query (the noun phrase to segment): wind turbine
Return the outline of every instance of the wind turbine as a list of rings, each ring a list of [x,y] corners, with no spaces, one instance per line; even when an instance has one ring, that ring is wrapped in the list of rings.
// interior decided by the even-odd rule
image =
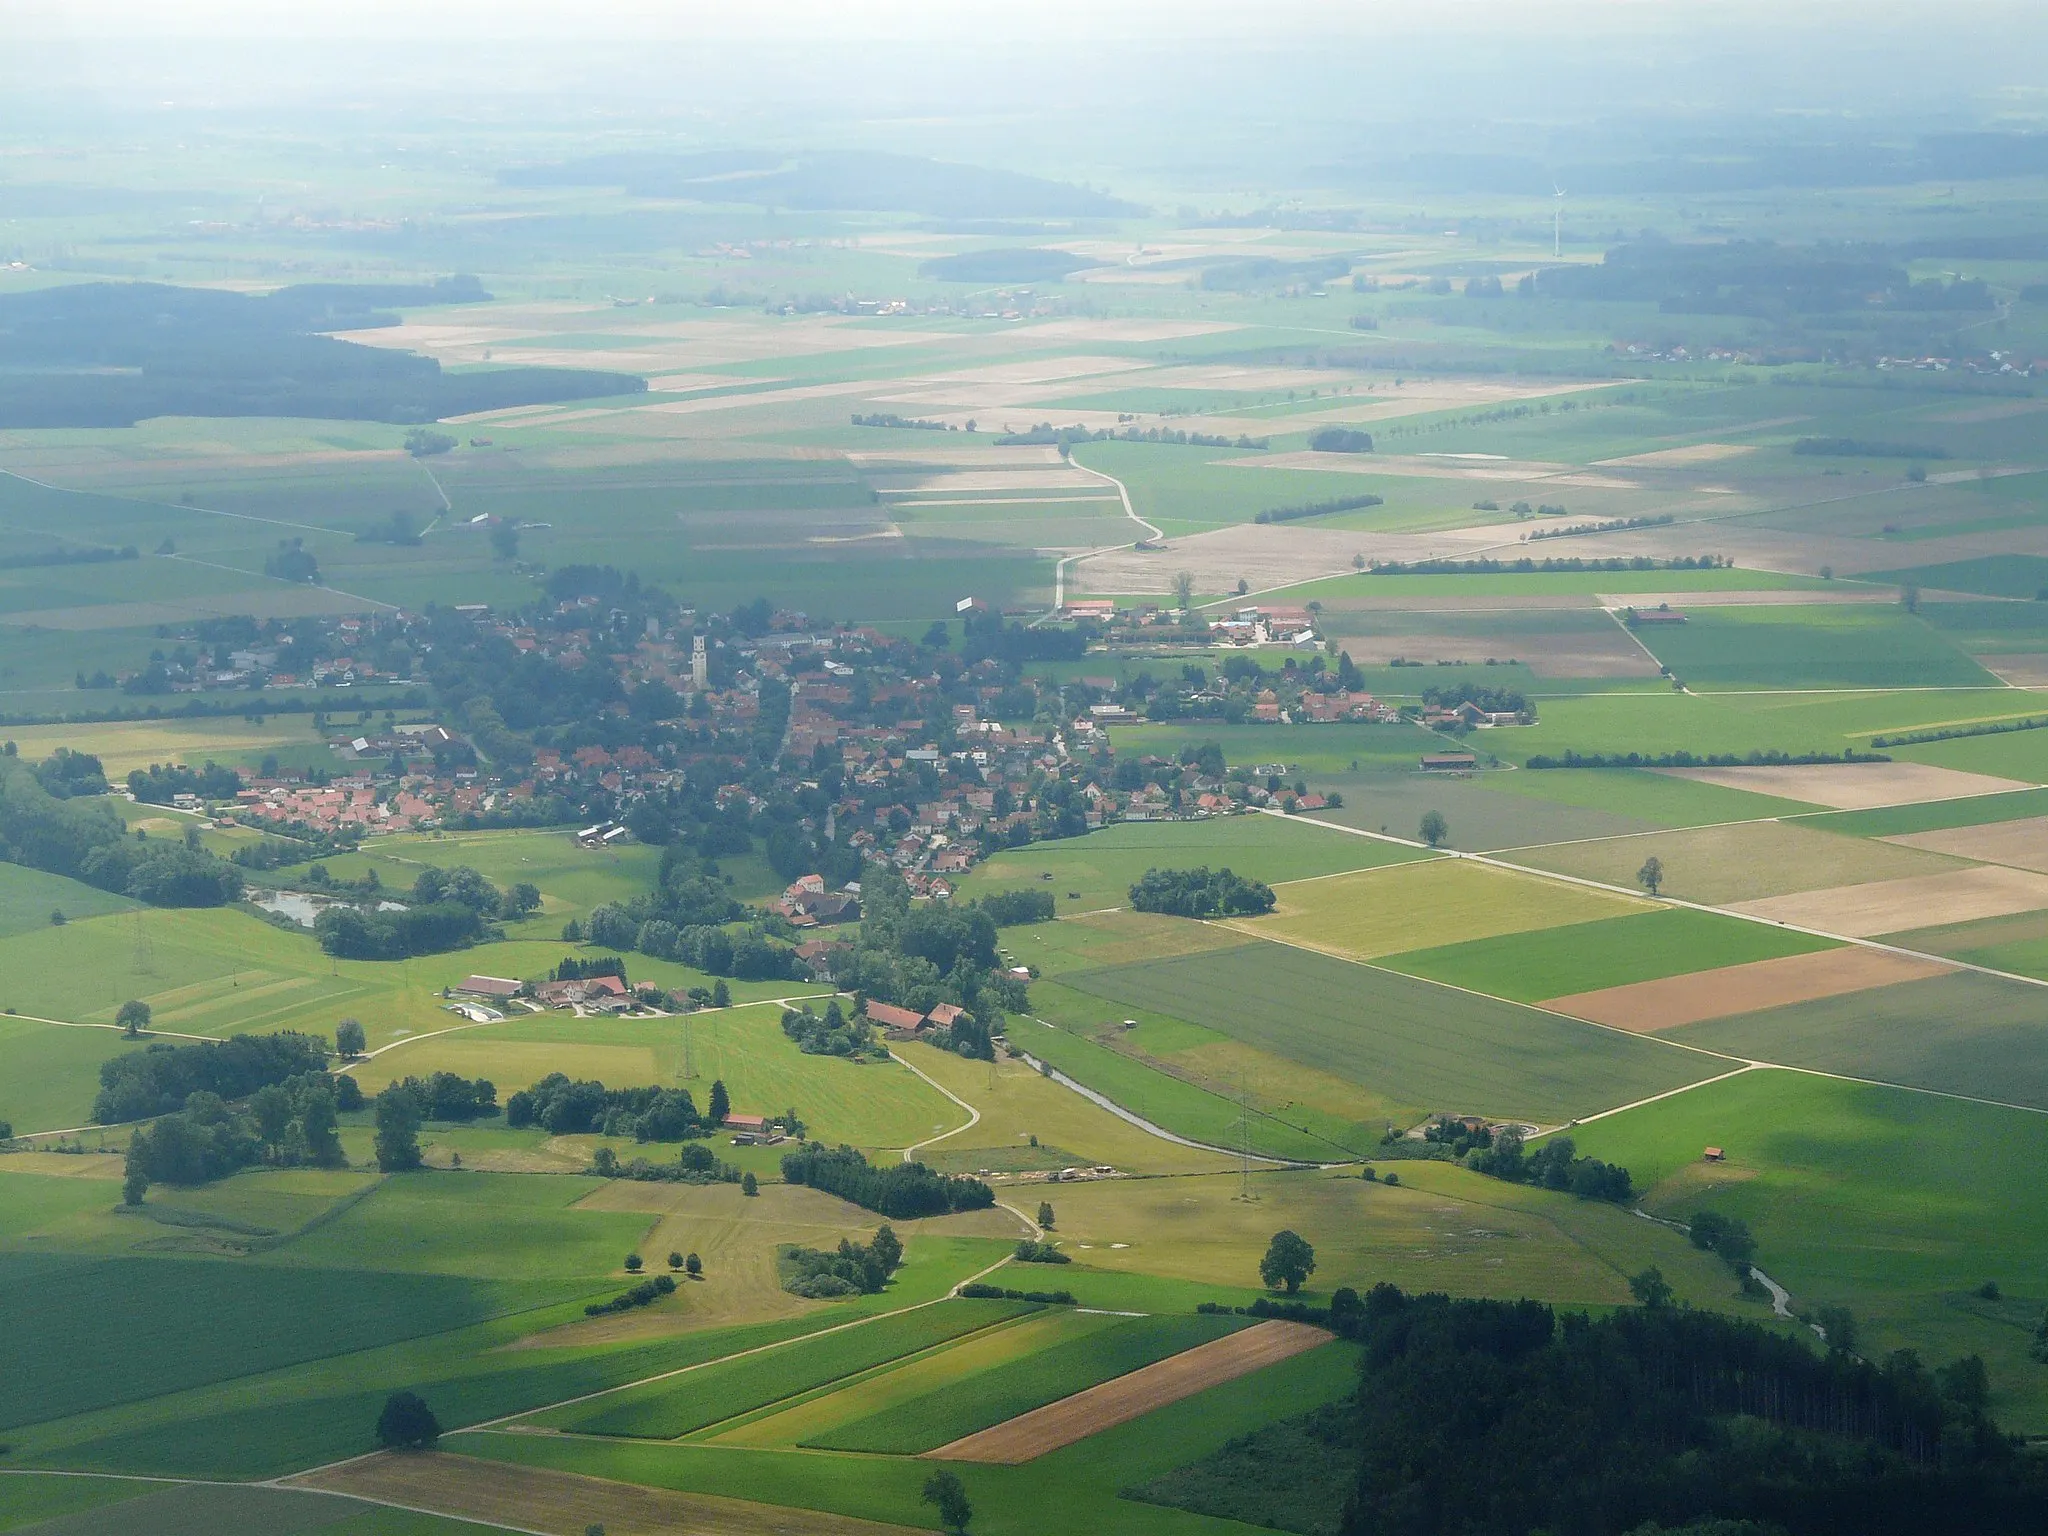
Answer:
[[[1562,207],[1565,191],[1554,182],[1554,225],[1553,256],[1561,258],[1561,225]]]

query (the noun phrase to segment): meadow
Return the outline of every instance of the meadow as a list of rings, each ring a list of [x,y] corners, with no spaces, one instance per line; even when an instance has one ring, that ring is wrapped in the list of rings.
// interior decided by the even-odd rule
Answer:
[[[2041,1115],[1786,1071],[1758,1070],[1574,1130],[1581,1151],[1630,1166],[1656,1214],[1683,1221],[1704,1207],[1744,1218],[1758,1235],[1758,1264],[1793,1293],[1794,1305],[1846,1304],[1860,1321],[1870,1348],[1915,1347],[1931,1362],[1978,1352],[1991,1368],[1994,1402],[2001,1419],[2033,1434],[2048,1421],[2048,1380],[2025,1352],[2048,1298],[2039,1282],[2048,1236],[2039,1203],[2013,1196],[2031,1182],[2048,1129]],[[1988,1301],[1972,1294],[1988,1280],[2000,1284],[2007,1301]],[[1703,1146],[1722,1146],[1727,1161],[1709,1165],[1700,1159]]]

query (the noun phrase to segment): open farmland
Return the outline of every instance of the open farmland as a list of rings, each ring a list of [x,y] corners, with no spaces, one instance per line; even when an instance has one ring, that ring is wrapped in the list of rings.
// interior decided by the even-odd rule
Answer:
[[[1032,1444],[1036,1455],[1080,1437],[1077,1433],[1063,1440],[1040,1429],[1046,1407],[1237,1332],[1245,1326],[1238,1319],[1183,1316],[1120,1319],[1112,1326],[970,1375],[938,1390],[810,1437],[805,1443],[819,1448],[900,1454],[928,1453],[939,1459],[1016,1461],[1028,1458],[990,1452],[996,1442]],[[1119,1419],[1077,1404],[1072,1422],[1087,1425],[1086,1434],[1108,1427]],[[1174,1399],[1137,1382],[1128,1383],[1129,1400],[1149,1408]],[[1281,1357],[1231,1357],[1249,1369]],[[1198,1371],[1184,1378],[1205,1387],[1230,1376],[1203,1378]],[[1016,1422],[1022,1415],[1040,1422],[1031,1426]],[[981,1441],[973,1447],[960,1443],[974,1437]]]
[[[1343,956],[1367,959],[1411,949],[1418,934],[1456,942],[1619,916],[1647,907],[1630,899],[1457,861],[1437,861],[1324,880],[1286,889],[1272,916],[1237,922],[1238,928]]]
[[[962,885],[962,895],[973,896],[997,890],[1034,889],[1052,895],[1060,915],[1128,905],[1128,889],[1151,868],[1226,867],[1247,878],[1279,883],[1407,862],[1422,856],[1419,851],[1357,838],[1343,838],[1277,818],[1236,816],[1216,820],[1122,825],[1075,842],[1055,843],[1000,854],[978,867]]]
[[[1540,1012],[1314,953],[1271,945],[1076,974],[1068,984],[1111,1001],[1156,1007],[1274,1054],[1353,1081],[1373,1092],[1447,1113],[1482,1113],[1556,1123],[1725,1071],[1719,1059],[1626,1038]]]
[[[994,1426],[938,1446],[927,1453],[932,1459],[1013,1464],[1032,1460],[1161,1407],[1329,1342],[1328,1334],[1297,1324],[1270,1320],[1236,1334],[1211,1341]]]
[[[1382,963],[1394,970],[1515,1001],[1530,1002],[1692,974],[1831,947],[1830,941],[1687,909],[1666,909],[1561,926],[1383,957]]]
[[[1986,686],[1990,674],[1922,621],[1897,610],[1858,605],[1838,608],[1708,609],[1688,615],[1686,624],[1645,629],[1640,636],[1661,663],[1690,687],[1708,690],[1890,687],[1959,688]]]
[[[1548,998],[1543,1006],[1579,1018],[1631,1031],[1656,1032],[1702,1021],[1850,994],[1951,973],[1951,968],[1940,963],[1858,946],[1839,946]],[[1777,930],[1761,929],[1767,938]]]

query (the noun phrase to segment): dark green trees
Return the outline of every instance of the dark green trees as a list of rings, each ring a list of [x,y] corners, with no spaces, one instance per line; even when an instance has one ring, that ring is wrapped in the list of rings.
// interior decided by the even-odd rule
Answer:
[[[1313,1246],[1289,1229],[1275,1234],[1259,1267],[1260,1276],[1269,1289],[1282,1290],[1289,1294],[1295,1294],[1316,1268]]]

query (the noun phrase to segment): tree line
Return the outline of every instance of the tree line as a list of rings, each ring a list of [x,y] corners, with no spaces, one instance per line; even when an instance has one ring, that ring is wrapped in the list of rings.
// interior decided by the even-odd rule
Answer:
[[[1212,871],[1205,866],[1190,870],[1150,869],[1127,891],[1134,910],[1195,918],[1269,913],[1277,902],[1273,890],[1263,882],[1240,877],[1227,868]]]
[[[938,1174],[920,1162],[892,1163],[877,1169],[856,1149],[844,1146],[831,1150],[818,1143],[809,1143],[781,1159],[781,1170],[786,1183],[816,1188],[896,1220],[987,1208],[995,1203],[991,1188],[979,1179]]]

